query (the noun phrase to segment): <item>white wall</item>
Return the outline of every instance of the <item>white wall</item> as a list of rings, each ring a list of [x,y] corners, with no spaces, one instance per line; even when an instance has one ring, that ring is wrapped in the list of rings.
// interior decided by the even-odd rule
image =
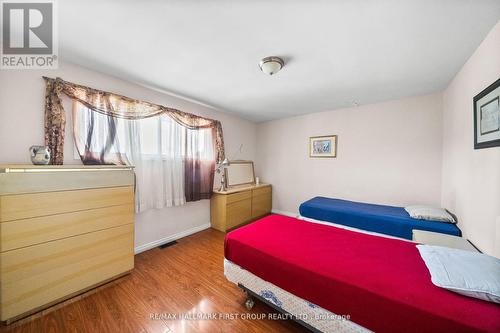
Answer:
[[[442,205],[448,207],[457,214],[462,229],[467,237],[484,252],[500,257],[500,147],[474,150],[473,145],[473,97],[500,77],[500,21],[493,29],[452,81],[443,94],[443,116],[444,120],[443,159]]]
[[[79,67],[72,64],[60,62],[60,68],[56,70],[20,70],[0,71],[0,163],[30,163],[28,149],[32,144],[43,144],[44,130],[43,122],[45,85],[42,76],[54,77],[59,76],[69,81],[143,100],[176,108],[188,112],[220,120],[223,127],[227,156],[234,159],[255,159],[256,127],[254,123],[212,109],[125,81]],[[179,207],[153,210],[137,215],[135,240],[136,248],[143,249],[160,240],[166,240],[207,226],[210,221],[208,199]],[[65,148],[65,164],[79,164],[79,160],[74,159],[70,114],[68,114],[67,120]],[[66,98],[64,104],[66,110],[71,111],[71,102]],[[238,148],[243,144],[242,153]]]
[[[263,181],[273,184],[273,209],[290,212],[297,212],[300,203],[314,196],[324,196],[391,205],[404,205],[415,203],[439,205],[441,193],[441,150],[442,106],[441,93],[427,96],[410,98],[307,115],[263,123],[258,126],[258,143],[257,172]],[[337,158],[309,158],[308,153],[309,136],[338,134],[338,147]]]
[[[403,205],[414,203],[441,205],[457,214],[463,233],[485,252],[500,256],[500,148],[473,150],[472,98],[500,76],[500,23],[498,23],[443,93],[306,115],[263,123],[258,125],[210,108],[67,63],[61,63],[58,70],[0,71],[0,163],[29,163],[28,147],[43,142],[44,83],[41,76],[60,76],[66,80],[177,108],[185,111],[221,120],[223,126],[228,158],[256,160],[257,177],[274,185],[273,206],[275,210],[296,212],[300,203],[309,198],[319,195],[392,205]],[[136,227],[136,247],[143,249],[157,242],[205,227],[209,222],[209,202],[205,200],[180,207],[149,211],[137,216]],[[338,134],[338,157],[334,159],[316,159],[308,157],[308,137],[329,134]],[[71,135],[69,116],[65,149],[66,163],[75,163]],[[71,102],[66,99],[63,104],[68,111]]]

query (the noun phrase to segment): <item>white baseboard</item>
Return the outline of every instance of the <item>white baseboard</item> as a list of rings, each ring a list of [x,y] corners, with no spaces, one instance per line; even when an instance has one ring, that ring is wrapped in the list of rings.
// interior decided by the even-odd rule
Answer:
[[[179,239],[210,228],[210,222],[181,232],[175,234],[167,237],[162,238],[158,240],[145,244],[135,247],[135,254],[137,254],[151,249],[159,246],[166,243],[174,241]]]
[[[286,216],[295,217],[295,218],[299,216],[300,214],[298,212],[296,213],[285,211],[284,211],[273,209],[272,212],[273,214],[277,214]]]

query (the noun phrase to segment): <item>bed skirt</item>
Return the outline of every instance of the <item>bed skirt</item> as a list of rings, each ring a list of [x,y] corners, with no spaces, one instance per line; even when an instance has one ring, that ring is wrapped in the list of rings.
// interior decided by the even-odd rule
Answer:
[[[365,333],[371,331],[349,320],[345,317],[335,314],[290,293],[258,277],[246,270],[224,258],[224,273],[227,279],[237,285],[241,285],[267,301],[271,304],[281,309],[308,325],[321,332],[336,332]]]

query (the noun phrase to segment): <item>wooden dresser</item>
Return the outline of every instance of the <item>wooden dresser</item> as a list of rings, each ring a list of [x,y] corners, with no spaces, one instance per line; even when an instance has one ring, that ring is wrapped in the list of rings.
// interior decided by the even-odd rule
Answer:
[[[211,226],[216,229],[225,232],[268,214],[272,211],[272,188],[270,184],[259,184],[261,185],[244,186],[227,190],[223,192],[219,191],[215,191],[211,199]]]
[[[132,168],[124,167],[47,166],[0,166],[0,320],[10,322],[71,297],[130,272],[134,266],[134,174]]]

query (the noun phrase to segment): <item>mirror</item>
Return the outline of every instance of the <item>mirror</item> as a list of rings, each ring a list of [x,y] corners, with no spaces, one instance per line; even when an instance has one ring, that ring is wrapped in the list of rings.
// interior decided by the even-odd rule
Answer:
[[[230,161],[230,165],[225,168],[225,177],[226,183],[228,187],[232,187],[242,185],[255,184],[254,166],[252,161]]]

